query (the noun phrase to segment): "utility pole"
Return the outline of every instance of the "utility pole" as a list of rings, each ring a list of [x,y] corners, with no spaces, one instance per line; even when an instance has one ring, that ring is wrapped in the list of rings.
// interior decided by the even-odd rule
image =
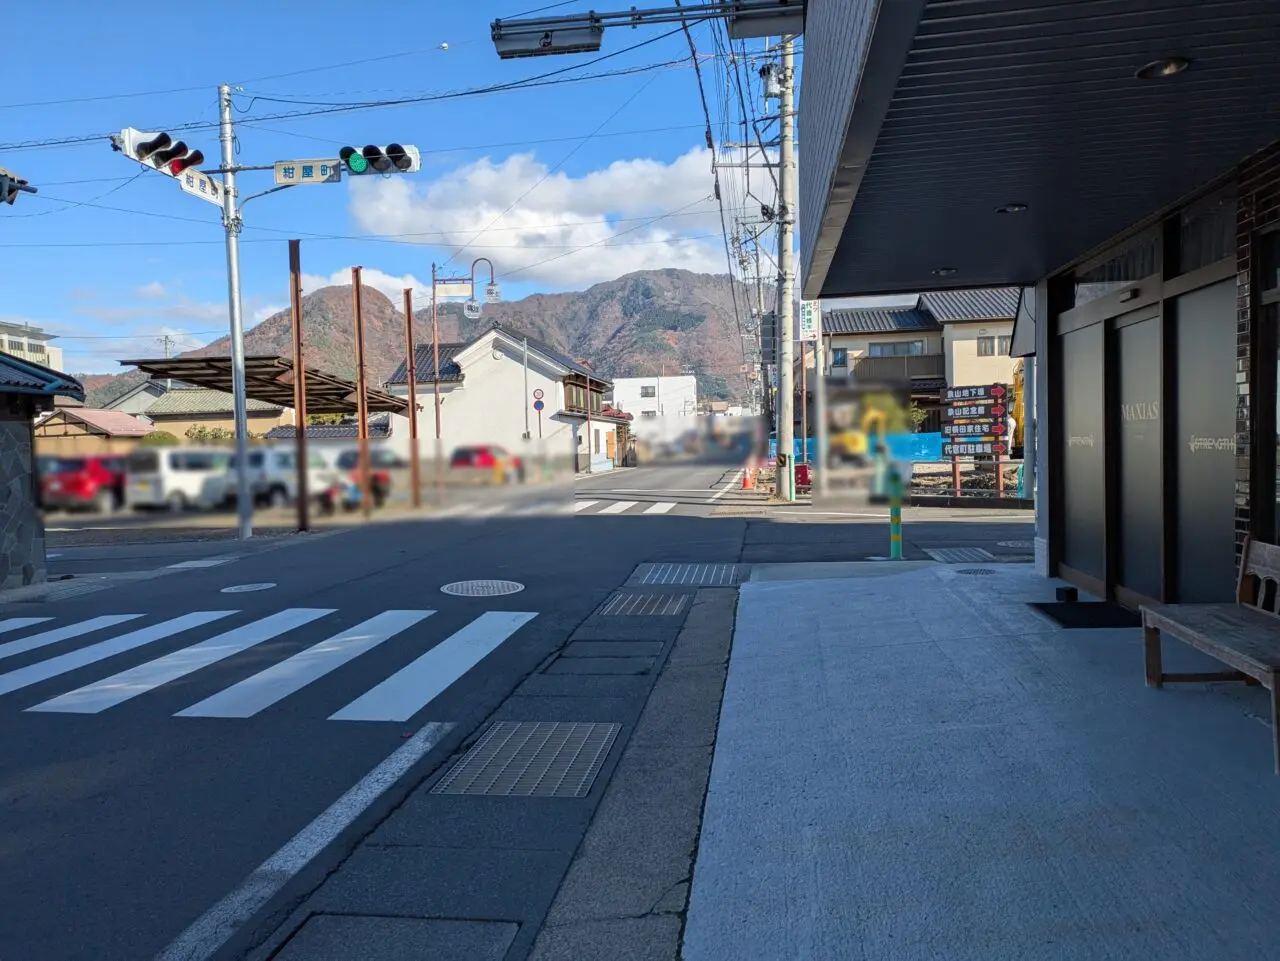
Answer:
[[[413,317],[412,288],[404,288],[403,293],[406,325],[407,377],[407,397],[409,406],[408,413],[410,429],[410,464],[413,508],[421,507],[420,470],[420,451],[418,435],[416,389],[416,348],[413,330]]]
[[[437,265],[432,263],[432,315],[433,381],[435,428],[435,471],[436,503],[438,507],[443,502],[443,456],[441,426],[440,369],[438,312],[437,299]]]
[[[164,351],[164,355],[166,360],[171,358],[171,352],[172,348],[176,342],[171,335],[165,334],[156,339],[162,344]],[[172,378],[166,378],[165,385],[167,390],[172,388]]]
[[[252,503],[249,483],[246,384],[238,241],[242,220],[236,206],[236,183],[232,97],[230,85],[222,84],[219,88],[220,120],[220,136],[223,172],[223,221],[225,232],[228,281],[236,458],[238,533],[240,539],[252,538]]]
[[[782,42],[782,64],[780,81],[780,149],[778,183],[779,208],[778,213],[779,269],[778,324],[778,454],[786,453],[787,469],[778,471],[777,494],[783,500],[794,501],[794,341],[795,329],[793,296],[794,274],[793,262],[794,194],[794,151],[795,129],[794,102],[794,39],[787,36]]]
[[[292,330],[297,474],[297,514],[299,531],[309,531],[309,497],[308,480],[309,458],[307,442],[307,410],[300,251],[300,240],[289,240],[290,296]]]
[[[362,510],[366,520],[371,516],[371,492],[368,411],[362,306],[362,267],[353,266],[352,273],[353,307],[357,370],[357,406],[359,453],[359,470]]]

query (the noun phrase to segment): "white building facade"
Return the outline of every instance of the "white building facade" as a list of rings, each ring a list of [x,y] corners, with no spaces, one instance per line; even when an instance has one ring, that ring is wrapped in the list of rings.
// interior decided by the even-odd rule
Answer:
[[[61,371],[63,364],[63,353],[61,347],[53,346],[50,342],[56,337],[40,328],[25,324],[16,324],[0,321],[0,350],[24,360]]]
[[[667,376],[656,375],[643,377],[617,378],[613,381],[613,406],[634,415],[633,428],[637,438],[649,443],[671,442],[698,425],[698,402],[696,377],[692,375]]]

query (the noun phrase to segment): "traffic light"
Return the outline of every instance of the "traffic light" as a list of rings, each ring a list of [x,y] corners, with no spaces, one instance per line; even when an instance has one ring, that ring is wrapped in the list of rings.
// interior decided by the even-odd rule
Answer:
[[[113,147],[147,167],[176,178],[189,168],[200,165],[205,159],[201,151],[191,149],[182,141],[175,142],[167,132],[142,131],[126,127],[118,136],[112,138]]]
[[[419,150],[415,146],[393,143],[385,146],[368,145],[361,149],[350,146],[343,147],[339,152],[339,157],[349,173],[353,175],[404,173],[420,171],[421,161]]]
[[[0,202],[10,205],[14,204],[19,192],[37,193],[37,188],[29,186],[28,182],[15,173],[4,168],[0,167]]]

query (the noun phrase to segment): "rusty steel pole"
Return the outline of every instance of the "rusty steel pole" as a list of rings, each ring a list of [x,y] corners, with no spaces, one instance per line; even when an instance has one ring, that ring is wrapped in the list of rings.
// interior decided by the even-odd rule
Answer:
[[[441,423],[440,372],[438,317],[436,289],[437,279],[437,267],[433,262],[432,269],[432,319],[433,377],[435,432],[435,461],[436,495],[437,505],[443,501],[443,461]]]
[[[300,240],[289,240],[290,287],[293,343],[293,365],[296,433],[297,481],[297,528],[301,533],[309,530],[308,450],[307,443],[307,405],[305,375],[300,246]]]
[[[359,467],[362,509],[366,520],[370,517],[372,508],[369,448],[368,419],[362,307],[362,267],[352,267],[353,307],[355,328],[357,375],[357,405],[359,452]]]
[[[405,288],[403,292],[406,324],[407,378],[407,396],[409,408],[410,452],[410,460],[412,495],[412,503],[415,508],[421,507],[420,472],[420,451],[419,447],[416,394],[416,348],[413,330],[412,288]]]
[[[808,406],[806,364],[806,341],[800,340],[800,383],[801,405],[801,463],[808,465]]]

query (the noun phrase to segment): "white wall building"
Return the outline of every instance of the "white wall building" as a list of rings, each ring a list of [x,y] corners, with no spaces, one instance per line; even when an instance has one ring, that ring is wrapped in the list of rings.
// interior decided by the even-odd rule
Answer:
[[[440,393],[441,455],[447,459],[457,447],[492,443],[531,460],[545,455],[555,463],[572,464],[575,456],[585,466],[589,452],[592,470],[606,469],[618,441],[609,437],[622,422],[604,414],[602,400],[610,384],[573,360],[541,342],[529,340],[527,375],[523,335],[495,326],[467,344],[440,344]],[[416,374],[420,457],[426,462],[435,459],[435,417],[432,344],[416,347]],[[409,453],[409,424],[406,416],[392,415],[387,445],[406,458]],[[407,397],[407,367],[403,362],[386,384],[386,390],[395,396]],[[588,433],[588,403],[592,424]],[[543,410],[534,409],[540,399]]]
[[[616,407],[634,415],[633,428],[637,437],[649,442],[673,441],[688,430],[696,428],[698,413],[697,380],[694,375],[665,376],[656,375],[644,377],[618,378],[613,381],[613,402]]]
[[[62,348],[49,344],[56,337],[37,327],[24,324],[16,324],[0,321],[0,350],[24,360],[61,371],[63,364],[63,355]]]

